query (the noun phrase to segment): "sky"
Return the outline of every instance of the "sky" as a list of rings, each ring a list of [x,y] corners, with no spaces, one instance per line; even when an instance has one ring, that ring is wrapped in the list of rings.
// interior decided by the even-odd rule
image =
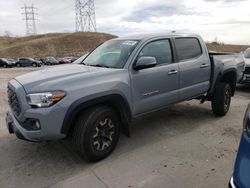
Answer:
[[[144,33],[159,33],[172,31],[190,33],[195,33],[199,34],[207,41],[214,41],[216,37],[219,42],[235,44],[250,44],[250,0],[161,0],[95,0],[96,13],[97,31],[114,34],[120,36]],[[10,32],[13,36],[25,36],[25,23],[21,7],[25,4],[30,5],[33,3],[37,9],[37,30],[39,34],[55,32],[75,32],[75,0],[0,0],[0,35],[5,35]]]

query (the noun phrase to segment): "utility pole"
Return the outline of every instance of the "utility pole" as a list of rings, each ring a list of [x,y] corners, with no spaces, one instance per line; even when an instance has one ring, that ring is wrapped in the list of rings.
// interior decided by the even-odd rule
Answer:
[[[95,11],[95,7],[94,0],[75,0],[76,21],[76,32],[96,32],[96,24]]]
[[[25,11],[22,14],[24,15],[24,19],[26,23],[26,35],[29,36],[35,35],[37,34],[36,25],[36,20],[35,15],[38,15],[35,12],[36,9],[33,4],[31,6],[27,6],[26,4],[21,8]]]

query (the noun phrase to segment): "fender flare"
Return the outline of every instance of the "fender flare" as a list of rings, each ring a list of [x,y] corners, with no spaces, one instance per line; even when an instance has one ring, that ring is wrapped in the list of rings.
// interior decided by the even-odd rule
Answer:
[[[72,103],[68,109],[64,118],[63,124],[61,129],[61,133],[67,135],[69,134],[71,130],[74,125],[73,124],[75,120],[79,114],[80,113],[90,107],[92,107],[101,104],[111,106],[117,110],[117,111],[120,116],[122,124],[122,129],[125,135],[130,136],[129,123],[132,119],[132,115],[131,110],[129,104],[125,98],[119,94],[109,94],[111,95],[107,95],[99,97],[86,101],[86,99],[84,98],[79,99],[73,103]]]
[[[221,83],[222,78],[227,74],[230,73],[234,73],[235,75],[235,79],[233,85],[234,85],[233,88],[231,84],[232,89],[233,93],[232,91],[232,96],[234,96],[235,88],[236,90],[237,76],[237,69],[235,68],[230,68],[226,70],[222,73],[218,74],[218,76],[215,83],[214,82],[213,90],[213,92],[215,88],[220,81]]]

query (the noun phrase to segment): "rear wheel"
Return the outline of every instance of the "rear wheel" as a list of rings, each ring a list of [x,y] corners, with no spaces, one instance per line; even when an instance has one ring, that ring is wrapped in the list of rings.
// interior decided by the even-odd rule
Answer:
[[[120,120],[116,113],[112,108],[105,106],[101,106],[89,110],[79,116],[76,122],[72,137],[72,143],[74,147],[81,156],[88,161],[93,162],[103,159],[112,153],[112,152],[116,146],[119,139],[120,129]]]
[[[231,88],[229,84],[225,83],[219,83],[216,87],[212,97],[212,109],[214,114],[218,116],[222,116],[226,115],[229,110],[231,102]]]
[[[5,68],[7,68],[7,65],[5,64],[2,66]]]
[[[19,63],[16,64],[17,67],[21,67],[21,64]]]

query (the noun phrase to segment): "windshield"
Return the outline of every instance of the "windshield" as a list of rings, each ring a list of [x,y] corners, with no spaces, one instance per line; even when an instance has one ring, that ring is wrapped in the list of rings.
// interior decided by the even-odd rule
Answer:
[[[250,49],[247,49],[244,54],[245,59],[246,58],[250,58]]]
[[[15,60],[13,59],[8,59],[9,62],[15,62]]]
[[[104,43],[98,47],[90,54],[84,59],[83,64],[93,66],[97,66],[115,68],[123,68],[128,58],[137,45],[139,41],[119,40],[112,40]]]
[[[89,53],[88,53],[84,55],[79,58],[72,63],[77,64],[78,64],[82,63],[84,59],[88,56]]]
[[[48,57],[48,60],[55,61],[57,60],[53,57]]]

